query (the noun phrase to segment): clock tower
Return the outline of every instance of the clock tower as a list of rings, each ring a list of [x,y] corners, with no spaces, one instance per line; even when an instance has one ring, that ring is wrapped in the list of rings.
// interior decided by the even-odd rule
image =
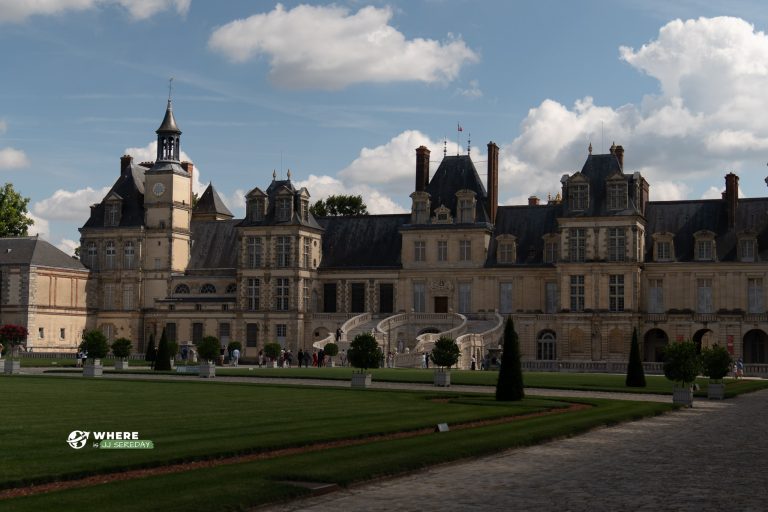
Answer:
[[[192,206],[192,178],[193,166],[187,162],[181,163],[179,159],[181,132],[177,126],[173,113],[171,100],[169,97],[164,118],[157,131],[157,155],[155,163],[145,174],[144,206],[145,212],[145,249],[143,255],[143,263],[145,286],[144,307],[154,307],[154,299],[167,297],[171,273],[185,271],[190,255],[190,226]]]

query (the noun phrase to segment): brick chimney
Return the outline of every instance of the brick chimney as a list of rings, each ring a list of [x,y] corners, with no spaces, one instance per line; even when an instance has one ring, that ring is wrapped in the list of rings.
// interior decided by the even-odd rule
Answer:
[[[192,162],[185,161],[181,163],[181,167],[191,176],[193,175],[194,165]]]
[[[498,157],[499,147],[492,141],[487,144],[488,151],[487,160],[487,184],[488,208],[491,223],[495,224],[498,205]]]
[[[120,166],[121,170],[121,175],[126,175],[129,171],[130,173],[131,164],[133,159],[132,156],[126,154],[126,155],[121,156],[120,160],[121,162]]]
[[[619,145],[617,147],[616,145],[614,152],[617,158],[620,167],[623,172],[624,164],[623,166],[624,158],[624,150],[623,146]]]
[[[528,205],[531,206],[536,206],[540,204],[540,201],[538,197],[534,195],[528,198]]]
[[[734,228],[736,223],[736,215],[738,203],[738,189],[739,177],[733,173],[729,173],[725,176],[726,188],[722,195],[723,199],[726,203],[728,222],[729,228]]]
[[[415,191],[420,192],[425,191],[429,182],[429,164],[430,150],[426,147],[422,145],[416,149],[416,182]]]

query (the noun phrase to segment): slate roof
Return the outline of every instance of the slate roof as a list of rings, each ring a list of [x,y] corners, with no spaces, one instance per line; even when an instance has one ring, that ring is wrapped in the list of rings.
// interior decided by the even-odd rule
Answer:
[[[208,221],[192,221],[191,226],[191,236],[193,240],[190,259],[187,269],[191,271],[203,269],[235,269],[237,265],[237,259],[239,252],[239,243],[236,230],[237,225],[241,222],[240,218],[230,220]]]
[[[694,259],[694,250],[695,244],[694,233],[701,230],[709,230],[716,234],[715,240],[718,261],[736,261],[738,238],[742,232],[751,231],[757,234],[758,258],[763,261],[768,261],[768,198],[741,198],[738,202],[734,229],[728,226],[727,207],[726,201],[721,199],[705,200],[649,202],[646,209],[647,226],[646,233],[646,261],[653,261],[653,233],[669,232],[674,234],[675,260],[680,261],[690,261]]]
[[[88,271],[79,260],[68,255],[48,242],[37,237],[15,237],[13,238],[0,238],[0,265],[11,265],[38,266]]]
[[[395,214],[391,215],[366,215],[346,217],[318,217],[318,223],[325,230],[323,234],[323,257],[320,263],[320,269],[339,268],[398,268],[402,267],[401,256],[402,239],[399,231],[402,226],[410,221],[410,214]]]
[[[497,259],[497,244],[496,237],[503,234],[509,234],[516,237],[517,247],[517,259],[515,264],[539,264],[543,262],[543,236],[549,233],[558,233],[558,227],[557,218],[562,215],[562,208],[560,204],[552,204],[550,205],[542,205],[502,206],[498,207],[495,229],[489,245],[486,266],[506,266],[510,264],[498,264]]]
[[[166,113],[162,122],[160,126],[156,131],[156,133],[175,133],[180,134],[182,133],[179,129],[177,125],[173,114],[172,107],[172,102],[169,98],[167,105]]]
[[[214,214],[223,215],[231,218],[234,216],[226,206],[212,184],[209,185],[200,197],[193,210],[193,216],[196,214]]]
[[[143,206],[144,196],[144,175],[146,168],[139,164],[134,164],[132,161],[123,168],[120,176],[105,197],[105,199],[114,193],[122,197],[122,206],[119,227],[135,227],[144,225],[144,210]],[[82,228],[104,228],[105,214],[105,204],[104,200],[91,209],[91,215]]]
[[[568,194],[566,189],[563,199],[566,208],[563,212],[569,216],[592,217],[601,216],[633,215],[642,212],[638,206],[639,200],[636,196],[636,177],[632,174],[624,174],[615,154],[589,154],[580,173],[589,181],[589,204],[586,210],[573,212],[568,210]],[[616,174],[623,176],[628,185],[628,208],[624,210],[607,210],[607,179]]]
[[[456,192],[463,189],[473,190],[476,194],[477,205],[476,214],[476,222],[489,222],[490,218],[488,211],[486,190],[469,155],[445,156],[425,189],[430,195],[431,204],[430,209],[430,216],[434,215],[434,210],[442,205],[450,209],[452,217],[457,218],[457,203]]]
[[[261,226],[284,225],[299,225],[316,229],[322,229],[310,211],[306,221],[301,217],[299,196],[304,188],[297,190],[292,183],[290,179],[286,180],[277,180],[273,179],[265,193],[268,197],[268,203],[267,212],[263,220],[258,221],[250,219],[248,215],[240,223],[241,226]],[[277,194],[282,190],[287,190],[294,198],[293,204],[294,208],[290,219],[286,221],[278,219],[276,215]],[[257,190],[253,188],[245,197]]]

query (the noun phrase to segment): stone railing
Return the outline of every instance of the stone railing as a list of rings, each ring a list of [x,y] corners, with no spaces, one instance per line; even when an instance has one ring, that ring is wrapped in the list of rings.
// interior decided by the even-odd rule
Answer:
[[[70,358],[74,360],[76,356],[77,352],[26,352],[22,351],[18,354],[21,358],[30,359],[66,359]],[[133,353],[126,359],[131,360],[144,360],[146,354],[140,353]],[[112,358],[112,354],[108,354],[107,358]]]
[[[563,372],[586,373],[618,373],[622,374],[626,373],[627,367],[627,362],[611,361],[591,361],[569,360],[549,360],[545,361],[537,360],[528,360],[521,363],[523,369],[529,371]],[[643,367],[646,374],[663,374],[663,363],[657,362],[644,362]]]
[[[495,312],[488,314],[482,315],[482,318],[474,317],[472,318],[485,320],[492,319],[496,319],[496,325],[490,329],[480,333],[468,333],[458,337],[456,340],[461,350],[462,356],[458,364],[459,368],[466,369],[470,369],[472,354],[477,353],[479,348],[479,356],[477,359],[477,365],[480,365],[480,360],[484,355],[488,347],[495,347],[498,345],[504,329],[504,317]]]
[[[417,342],[413,352],[422,352],[429,351],[436,341],[442,336],[450,337],[455,339],[466,333],[467,327],[467,319],[463,314],[449,313],[442,313],[438,314],[433,314],[425,319],[433,321],[437,320],[446,321],[450,320],[452,323],[459,319],[459,324],[446,331],[435,333],[427,333],[417,336]]]
[[[329,343],[335,342],[335,332],[330,332],[326,338],[317,341],[312,344],[314,348],[319,350],[324,349],[325,345]]]
[[[350,318],[341,326],[342,332],[341,341],[347,341],[347,335],[352,331],[358,327],[370,321],[372,314],[370,312],[366,313],[359,314]]]

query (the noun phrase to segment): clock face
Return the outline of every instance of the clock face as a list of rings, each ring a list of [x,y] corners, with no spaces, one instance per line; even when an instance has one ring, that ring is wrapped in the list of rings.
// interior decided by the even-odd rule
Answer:
[[[162,196],[165,190],[165,186],[161,183],[157,182],[153,187],[153,192],[157,197]]]

